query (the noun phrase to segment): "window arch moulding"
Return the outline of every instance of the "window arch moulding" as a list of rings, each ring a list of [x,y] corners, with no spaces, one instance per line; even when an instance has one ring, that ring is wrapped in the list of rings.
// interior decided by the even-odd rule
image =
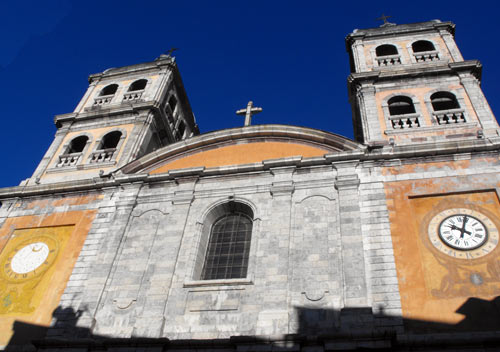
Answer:
[[[395,43],[388,42],[386,43],[380,43],[370,48],[370,52],[372,59],[374,69],[381,69],[388,68],[394,66],[398,66],[406,63],[405,60],[402,49],[400,45]],[[381,48],[383,46],[393,46],[397,50],[397,54],[387,55],[383,55],[381,56],[377,55],[377,48]]]
[[[386,125],[386,135],[388,131],[409,132],[409,130],[414,130],[426,126],[423,116],[419,100],[415,95],[402,92],[400,93],[393,93],[384,98],[382,104],[382,108]],[[414,113],[394,115],[390,113],[389,104],[390,100],[398,97],[409,98],[413,104]]]
[[[111,83],[102,88],[97,94],[92,105],[94,107],[100,107],[104,105],[108,105],[112,103],[114,97],[115,97],[118,90],[120,86],[116,83]]]
[[[425,95],[424,100],[427,109],[431,117],[433,126],[442,126],[465,127],[477,126],[477,123],[472,121],[471,115],[468,111],[465,96],[466,92],[463,88],[455,89],[451,89],[445,87],[441,88],[437,88],[430,91]],[[453,94],[459,107],[455,109],[439,110],[435,111],[432,102],[432,96],[439,92]]]
[[[67,139],[60,150],[60,153],[56,156],[55,161],[53,165],[53,169],[57,169],[57,171],[63,170],[73,170],[77,168],[77,166],[81,164],[84,159],[89,147],[92,142],[92,134],[88,133],[80,133],[71,138]]]
[[[128,102],[141,100],[143,99],[143,95],[150,81],[148,79],[142,78],[134,81],[128,86],[125,93],[124,93],[122,101],[124,102]]]
[[[441,47],[437,41],[424,37],[426,38],[419,38],[416,40],[407,43],[406,48],[409,54],[410,61],[415,64],[418,63],[432,62],[439,61],[443,60],[443,51]],[[413,49],[413,45],[418,42],[428,42],[434,46],[434,50],[430,51],[425,51],[415,52]]]
[[[248,200],[234,197],[231,199],[225,199],[215,203],[210,206],[199,219],[196,224],[195,239],[191,248],[189,258],[190,267],[187,271],[187,275],[184,283],[184,287],[210,286],[223,286],[252,285],[254,276],[257,244],[260,230],[260,219],[257,215],[255,206]],[[209,245],[213,232],[213,228],[216,223],[225,216],[238,213],[243,214],[251,220],[252,227],[248,252],[248,263],[245,277],[237,278],[227,278],[203,279],[203,273],[209,249]]]
[[[115,129],[117,128],[106,131],[106,132],[102,134],[100,138],[96,140],[94,150],[90,154],[88,158],[88,163],[94,165],[96,167],[107,166],[111,166],[116,164],[118,156],[120,154],[124,141],[126,140],[127,134],[126,130],[121,128]],[[109,136],[114,133],[120,133],[119,138],[114,148],[102,148],[102,144],[105,138]]]

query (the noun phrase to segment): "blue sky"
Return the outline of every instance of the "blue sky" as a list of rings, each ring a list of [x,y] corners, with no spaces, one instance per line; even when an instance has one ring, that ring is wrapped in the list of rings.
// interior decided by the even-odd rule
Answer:
[[[0,50],[0,94],[2,127],[0,131],[1,162],[0,187],[11,186],[30,176],[52,141],[55,131],[53,120],[54,115],[72,111],[85,91],[89,74],[100,72],[108,68],[150,61],[171,47],[179,48],[175,55],[196,118],[202,132],[243,125],[243,119],[233,113],[251,100],[265,110],[254,118],[254,124],[289,124],[322,129],[352,138],[351,113],[347,98],[346,79],[349,73],[348,59],[343,38],[354,29],[379,26],[380,21],[374,20],[383,13],[394,16],[389,20],[400,24],[437,19],[454,21],[457,25],[456,39],[465,59],[480,59],[484,66],[482,86],[494,112],[500,109],[498,77],[500,70],[496,57],[499,53],[497,39],[499,34],[498,17],[500,6],[491,1],[475,1],[472,9],[471,2],[449,1],[356,1],[344,2],[311,0],[307,1],[216,1],[72,1],[56,0],[34,1],[8,1],[0,3],[0,29],[2,46]]]

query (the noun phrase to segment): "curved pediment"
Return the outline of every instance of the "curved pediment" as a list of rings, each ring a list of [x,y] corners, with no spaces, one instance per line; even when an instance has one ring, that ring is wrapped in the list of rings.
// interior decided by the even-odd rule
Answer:
[[[250,164],[259,163],[265,160],[286,158],[299,156],[303,158],[318,157],[329,154],[363,149],[362,145],[344,137],[322,131],[301,127],[277,125],[259,125],[223,130],[208,133],[175,143],[158,150],[128,164],[121,171],[126,174],[135,173],[148,173],[152,174],[165,173],[173,170],[200,167],[211,168],[224,166]]]

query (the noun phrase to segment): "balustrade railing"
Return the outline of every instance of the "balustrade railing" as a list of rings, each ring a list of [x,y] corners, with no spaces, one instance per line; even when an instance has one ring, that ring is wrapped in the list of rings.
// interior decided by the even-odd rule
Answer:
[[[449,110],[437,111],[433,112],[433,115],[439,125],[454,124],[462,123],[466,123],[466,120],[464,114],[464,109],[451,109]]]
[[[401,64],[401,60],[400,55],[389,55],[385,56],[380,56],[376,57],[376,61],[377,61],[379,67],[384,67],[388,66],[399,65]]]
[[[424,62],[432,61],[436,61],[440,59],[439,58],[438,51],[425,51],[427,52],[422,52],[414,53],[414,56],[417,63]]]
[[[132,101],[140,99],[142,97],[143,91],[134,91],[136,92],[131,92],[125,93],[123,97],[123,101]]]
[[[76,165],[79,161],[82,155],[81,151],[80,153],[76,153],[64,154],[59,156],[59,161],[56,165],[56,167],[63,167],[72,166]]]
[[[107,95],[105,96],[100,96],[94,99],[94,103],[93,106],[98,106],[105,105],[111,103],[112,99],[115,96],[113,95]]]
[[[419,114],[404,114],[402,115],[390,116],[390,120],[394,129],[401,129],[416,128],[420,127]]]
[[[116,148],[108,148],[110,149],[105,149],[99,150],[92,152],[90,158],[89,163],[100,163],[107,162],[111,161],[113,156],[116,151]]]

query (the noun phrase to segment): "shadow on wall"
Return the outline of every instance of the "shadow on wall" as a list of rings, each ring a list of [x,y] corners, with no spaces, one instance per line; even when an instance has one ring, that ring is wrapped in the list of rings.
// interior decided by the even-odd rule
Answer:
[[[421,350],[454,347],[472,347],[488,349],[500,346],[500,296],[490,301],[477,298],[469,298],[456,312],[465,316],[458,324],[407,319],[397,316],[386,315],[383,311],[374,315],[371,308],[346,308],[339,311],[334,310],[303,307],[295,307],[295,316],[291,318],[291,327],[296,329],[297,333],[281,336],[236,336],[226,339],[204,340],[170,340],[166,338],[116,338],[93,335],[89,329],[77,327],[77,323],[84,310],[75,312],[72,308],[58,308],[52,313],[55,320],[54,327],[49,328],[17,321],[13,325],[14,334],[5,350],[9,351],[30,350],[80,349],[87,351],[100,351],[118,348],[137,349],[149,348],[203,350],[221,349],[238,351],[269,350],[303,350],[313,347],[328,350],[360,350],[373,349],[397,351],[404,351],[417,347]],[[64,330],[65,339],[50,339],[50,331],[59,328]],[[405,333],[401,334],[403,324]]]

